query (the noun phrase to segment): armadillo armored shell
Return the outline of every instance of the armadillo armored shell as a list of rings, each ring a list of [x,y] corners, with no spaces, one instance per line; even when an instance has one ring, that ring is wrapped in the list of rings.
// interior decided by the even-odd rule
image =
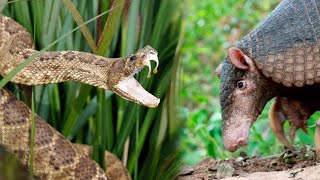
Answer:
[[[256,65],[261,71],[264,76],[269,77],[277,83],[281,83],[288,87],[292,86],[301,87],[305,85],[311,85],[315,83],[320,83],[320,55],[319,51],[320,35],[320,1],[316,0],[283,0],[276,8],[263,22],[259,24],[257,28],[239,42],[238,47],[240,49],[248,56],[253,59]]]

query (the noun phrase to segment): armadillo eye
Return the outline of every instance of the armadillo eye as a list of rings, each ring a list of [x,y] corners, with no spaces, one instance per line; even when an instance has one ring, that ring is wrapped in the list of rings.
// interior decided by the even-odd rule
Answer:
[[[242,80],[241,80],[237,82],[237,88],[241,90],[245,89],[246,85],[244,81]]]
[[[135,61],[137,59],[136,56],[131,56],[130,59],[130,61]]]

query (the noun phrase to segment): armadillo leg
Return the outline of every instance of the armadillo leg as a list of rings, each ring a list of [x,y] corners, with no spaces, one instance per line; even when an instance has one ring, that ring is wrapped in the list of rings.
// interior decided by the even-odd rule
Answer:
[[[314,143],[315,147],[318,157],[320,157],[320,119],[319,119],[316,124],[316,128],[314,136]]]
[[[297,119],[295,118],[291,120],[290,125],[291,126],[290,129],[290,136],[291,142],[293,142],[296,135],[296,131],[300,128],[307,134],[308,134],[307,127],[307,120],[309,119]]]
[[[290,138],[291,142],[294,142],[294,139],[296,135],[297,127],[298,126],[292,125],[291,124],[290,131]]]
[[[279,141],[286,147],[293,150],[295,149],[288,141],[285,136],[284,129],[283,124],[284,126],[285,118],[285,117],[281,110],[281,105],[280,107],[279,101],[275,101],[271,106],[269,113],[269,116],[271,128],[273,132]]]

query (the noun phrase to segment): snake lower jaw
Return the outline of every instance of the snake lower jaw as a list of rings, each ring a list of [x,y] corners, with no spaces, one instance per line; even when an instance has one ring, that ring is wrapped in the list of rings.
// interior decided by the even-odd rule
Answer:
[[[157,107],[160,102],[160,99],[154,96],[145,90],[133,76],[132,77],[128,77],[122,80],[117,84],[116,84],[112,90],[113,91],[120,96],[128,100],[150,108],[154,108]]]

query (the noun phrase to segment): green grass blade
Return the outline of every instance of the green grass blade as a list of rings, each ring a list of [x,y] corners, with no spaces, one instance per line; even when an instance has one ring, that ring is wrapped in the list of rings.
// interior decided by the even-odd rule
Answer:
[[[145,143],[147,136],[148,133],[152,124],[155,119],[154,118],[156,117],[157,109],[148,109],[147,113],[142,124],[142,126],[140,130],[139,137],[138,149],[138,153],[139,155]],[[170,73],[167,73],[160,79],[159,84],[161,84],[161,87],[158,88],[155,94],[158,97],[162,97],[165,92],[170,81]],[[128,167],[129,171],[132,170],[134,162],[134,159],[131,159],[130,158]]]
[[[138,36],[137,38],[136,34],[137,36],[138,26],[137,27],[139,16],[140,0],[135,0],[137,1],[132,1],[131,4],[129,12],[128,21],[128,27],[131,27],[127,29],[126,48],[126,55],[133,53],[136,49]]]
[[[37,110],[37,114],[41,117],[46,120],[49,120],[50,118],[50,109],[48,107],[50,106],[49,93],[48,93],[49,91],[47,86],[37,86],[36,85],[35,90],[37,96],[36,98],[38,107]]]
[[[109,15],[103,31],[99,40],[97,50],[98,55],[100,55],[104,56],[106,53],[110,45],[115,31],[118,23],[119,23],[120,17],[123,9],[124,3],[125,5],[125,0],[114,0],[114,2],[112,6],[111,5],[111,10],[112,10]]]
[[[85,124],[88,123],[88,119],[96,113],[97,109],[97,98],[95,97],[96,98],[92,98],[91,102],[87,105],[85,107],[81,113],[80,114],[78,119],[75,124],[72,128],[70,135],[69,134],[68,139],[72,139],[79,134],[79,133]]]
[[[96,124],[95,138],[95,142],[94,151],[99,153],[94,153],[94,156],[93,156],[96,162],[97,162],[101,165],[104,170],[105,168],[104,153],[106,149],[105,150],[105,146],[102,145],[102,142],[105,142],[105,139],[101,139],[106,137],[104,136],[102,136],[103,130],[106,127],[103,127],[103,104],[105,97],[104,90],[102,89],[97,89],[98,93],[97,92],[98,107],[96,117],[95,126]]]
[[[139,179],[143,179],[147,178],[147,177],[151,179],[155,179],[155,171],[157,167],[160,157],[160,149],[156,146],[159,133],[160,125],[160,120],[157,120],[155,125],[152,129],[152,131],[148,141],[149,141],[149,146],[148,148],[150,149],[147,156],[146,161],[143,166],[142,170],[140,174]],[[151,150],[152,148],[152,152]]]
[[[13,3],[14,8],[20,13],[18,13],[14,14],[16,15],[16,20],[22,24],[28,31],[32,33],[32,27],[33,27],[30,15],[28,2],[26,1],[18,1],[20,2]]]
[[[35,42],[40,43],[42,38],[41,32],[42,28],[42,21],[43,8],[44,4],[43,1],[35,0],[36,1],[31,1],[32,13],[33,17],[34,31],[34,40]]]
[[[154,27],[150,27],[149,23],[152,22],[154,17],[152,16],[154,9],[149,7],[154,7],[155,1],[151,0],[146,0],[148,1],[142,1],[142,5],[141,16],[142,21],[140,37],[140,42],[139,47],[141,47],[150,42],[150,35],[153,28]]]
[[[78,44],[75,43],[74,36],[69,36],[64,39],[58,42],[56,50],[63,51],[61,50],[70,49],[78,50],[80,49]],[[73,29],[73,18],[70,16],[68,16],[64,18],[64,24],[63,22],[61,34],[64,34],[68,32]]]
[[[183,123],[181,118],[177,116],[178,112],[178,106],[176,105],[180,104],[179,97],[181,96],[175,96],[180,93],[178,91],[180,90],[179,83],[180,70],[181,50],[184,40],[184,26],[181,19],[180,18],[177,24],[178,24],[178,30],[180,33],[178,42],[176,46],[176,48],[173,65],[171,78],[170,83],[171,81],[170,86],[167,94],[168,98],[168,113],[170,121],[169,122],[169,130],[168,132],[170,137],[176,136],[176,132],[180,129]]]
[[[112,108],[113,104],[112,103],[112,99],[109,97],[104,100],[103,109],[104,113],[103,116],[103,127],[106,128],[102,131],[105,137],[105,141],[102,142],[104,143],[103,145],[109,150],[111,150],[113,148],[114,142],[114,132],[116,131],[115,128],[113,121],[113,113]]]
[[[116,155],[120,156],[121,152],[122,153],[125,142],[134,127],[135,121],[134,114],[137,113],[132,106],[134,104],[130,102],[125,111],[123,114],[124,121],[126,121],[126,123],[124,123],[119,132],[119,134],[117,134],[117,141],[113,151]],[[130,107],[131,105],[131,108],[127,108]]]
[[[59,23],[60,19],[60,15],[59,17],[58,15],[61,9],[61,1],[46,0],[45,2],[44,0],[45,6],[45,11],[49,12],[45,14],[42,25],[42,32],[41,30],[42,35],[43,35],[41,39],[42,43],[43,46],[47,46],[49,44],[54,40],[56,36],[54,32],[57,30],[55,29],[59,29],[61,23]],[[54,44],[51,48],[56,45]]]
[[[57,84],[51,84],[53,85],[49,85],[48,88],[49,101],[51,106],[50,113],[51,111],[51,122],[54,128],[59,129],[60,129],[60,124],[59,119],[61,122],[61,108],[60,96]]]
[[[71,0],[63,0],[63,2],[65,6],[68,10],[72,16],[75,21],[78,25],[79,26],[85,23],[82,17],[79,12],[75,6],[72,2]],[[96,54],[97,52],[96,45],[95,47],[95,42],[87,26],[83,26],[79,29],[81,30],[89,45],[93,53]]]
[[[30,140],[30,144],[29,161],[29,166],[30,176],[33,177],[34,171],[34,145],[35,129],[35,103],[34,92],[34,88],[32,88],[31,109],[31,125]]]
[[[139,140],[139,115],[137,112],[136,117],[136,121],[135,136],[135,152],[136,156],[134,157],[135,159],[134,175],[134,179],[138,179],[138,171],[139,165],[138,160],[139,162],[138,149],[138,145],[137,147]],[[138,105],[137,108],[139,108]]]
[[[183,160],[181,158],[182,151],[181,149],[181,145],[179,141],[179,139],[175,138],[171,139],[166,140],[166,143],[164,143],[160,157],[160,164],[158,169],[157,170],[157,175],[156,179],[162,180],[171,179],[176,179],[178,174],[180,170],[181,165],[183,164]],[[175,132],[178,133],[178,132],[179,131]]]
[[[63,136],[67,137],[69,136],[73,126],[75,125],[76,121],[79,116],[80,112],[81,111],[84,104],[92,88],[92,86],[87,85],[83,84],[80,90],[79,95],[75,100],[70,112],[67,119],[65,124],[61,132]]]
[[[63,119],[66,120],[68,115],[69,114],[71,110],[73,105],[74,105],[74,102],[77,97],[78,93],[80,90],[81,84],[76,82],[67,82],[69,83],[64,83],[63,86],[65,96],[64,107],[65,107]]]

